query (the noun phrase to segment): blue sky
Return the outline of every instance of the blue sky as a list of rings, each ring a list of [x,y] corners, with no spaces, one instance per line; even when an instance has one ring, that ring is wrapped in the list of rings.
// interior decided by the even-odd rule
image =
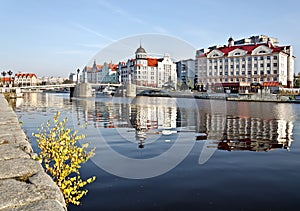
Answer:
[[[235,39],[263,34],[278,38],[281,45],[294,45],[294,55],[300,58],[300,4],[298,0],[264,1],[255,0],[249,1],[225,0],[188,0],[184,1],[156,0],[149,1],[137,0],[92,0],[88,1],[80,0],[46,0],[42,1],[34,0],[0,0],[0,25],[1,29],[0,38],[0,71],[6,71],[10,69],[16,72],[20,71],[35,72],[40,76],[60,76],[64,77],[87,64],[101,50],[119,40],[142,34],[160,34],[175,37],[188,43],[196,49],[218,44],[222,45],[227,43],[227,39],[231,36]],[[300,62],[296,61],[296,72],[298,72]]]

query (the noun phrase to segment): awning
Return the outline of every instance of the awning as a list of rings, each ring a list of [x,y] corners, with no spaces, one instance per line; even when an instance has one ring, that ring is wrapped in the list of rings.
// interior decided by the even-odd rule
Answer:
[[[275,87],[279,86],[279,82],[263,82],[263,86],[266,87]]]
[[[239,87],[239,83],[215,83],[214,86],[219,87]]]

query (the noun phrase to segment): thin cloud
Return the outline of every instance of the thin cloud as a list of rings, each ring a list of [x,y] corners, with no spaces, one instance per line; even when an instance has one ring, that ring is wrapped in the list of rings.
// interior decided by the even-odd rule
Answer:
[[[117,41],[100,33],[94,30],[80,24],[74,24],[76,27],[81,29],[85,31],[95,35],[103,39],[113,42]]]
[[[85,54],[86,52],[87,51],[73,50],[66,50],[64,51],[57,51],[56,54],[70,55],[70,54],[74,55],[75,54]]]
[[[84,43],[80,43],[76,45],[87,48],[95,48],[100,49],[104,47],[106,45],[96,44],[92,44]]]
[[[134,22],[141,24],[147,24],[144,21],[138,18],[133,16],[122,9],[116,6],[109,3],[109,2],[105,0],[101,0],[97,2],[100,4],[100,5],[105,7],[113,12],[125,17]]]

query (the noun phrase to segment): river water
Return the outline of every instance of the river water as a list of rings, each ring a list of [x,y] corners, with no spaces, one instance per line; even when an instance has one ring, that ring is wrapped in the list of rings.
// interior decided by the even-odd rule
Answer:
[[[299,104],[262,103],[254,102],[230,102],[215,100],[200,100],[145,97],[129,98],[118,98],[74,99],[70,101],[68,95],[62,94],[30,93],[15,103],[15,110],[36,151],[37,145],[31,135],[40,124],[52,118],[57,111],[61,111],[61,117],[68,117],[68,127],[78,130],[86,135],[85,142],[96,148],[96,154],[93,159],[84,164],[81,169],[82,178],[87,178],[95,175],[98,179],[87,187],[90,191],[82,200],[82,206],[69,206],[69,210],[231,210],[299,210],[300,204],[300,131]]]

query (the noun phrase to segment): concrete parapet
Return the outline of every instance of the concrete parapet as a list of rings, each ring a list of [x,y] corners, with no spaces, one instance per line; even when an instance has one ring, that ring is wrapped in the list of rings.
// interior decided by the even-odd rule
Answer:
[[[32,148],[19,124],[17,116],[9,106],[3,95],[0,93],[0,173],[0,211],[7,210],[66,210],[66,207],[63,196],[59,189],[50,177],[47,175],[39,162],[32,159],[33,152]]]

